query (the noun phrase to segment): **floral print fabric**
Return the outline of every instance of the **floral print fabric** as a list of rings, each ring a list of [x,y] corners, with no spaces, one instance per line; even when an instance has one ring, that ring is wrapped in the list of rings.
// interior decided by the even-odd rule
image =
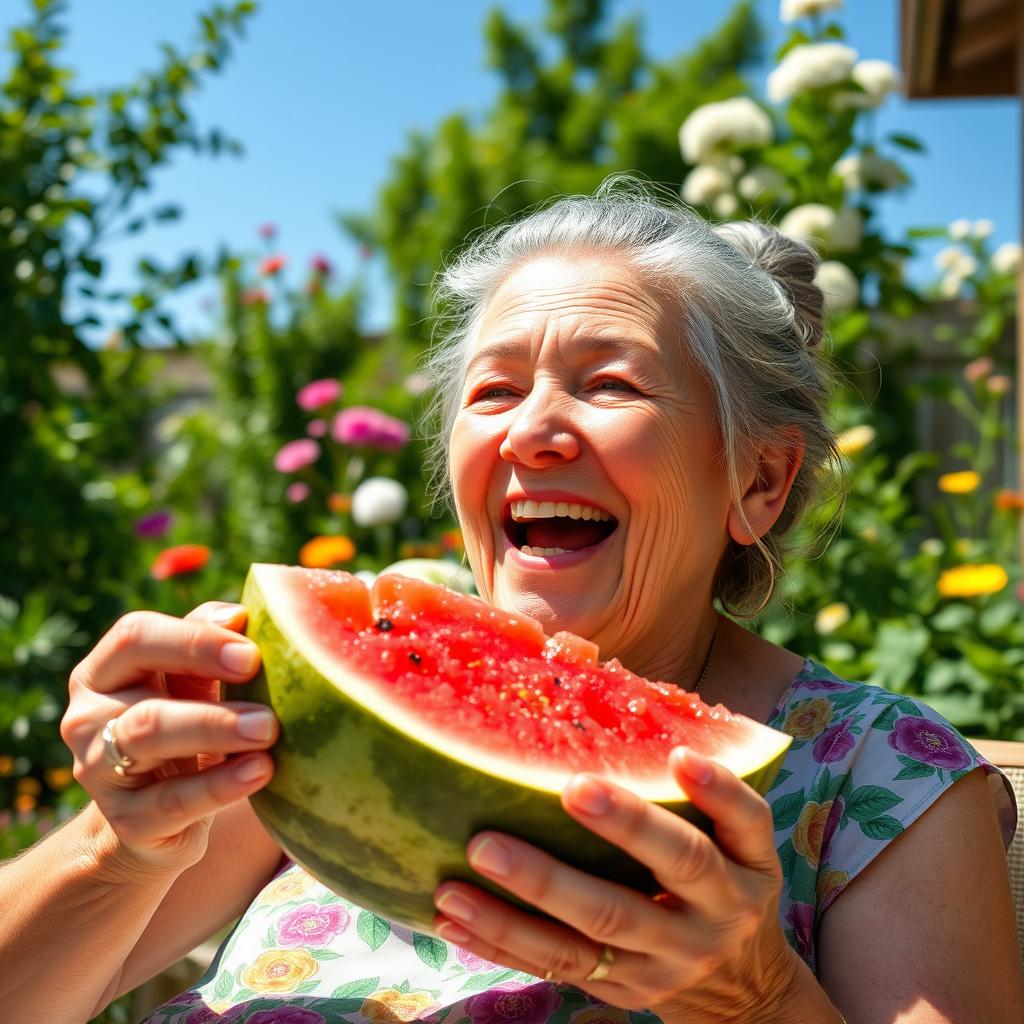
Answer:
[[[151,1013],[142,1024],[389,1024],[417,1020],[453,1024],[657,1024],[655,1014],[611,1008],[567,984],[549,983],[490,962],[438,938],[394,925],[331,892],[291,862],[264,888],[222,946],[208,972],[196,986]],[[789,943],[814,969],[815,938],[821,917],[853,877],[965,773],[979,766],[992,776],[1007,845],[1017,820],[1011,791],[995,770],[942,718],[920,703],[869,685],[844,681],[810,659],[783,695],[768,724],[795,737],[767,799],[773,810],[777,845],[785,880],[779,915]]]

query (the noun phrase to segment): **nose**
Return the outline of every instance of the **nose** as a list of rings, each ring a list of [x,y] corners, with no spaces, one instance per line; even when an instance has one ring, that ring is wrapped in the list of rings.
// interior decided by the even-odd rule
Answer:
[[[516,409],[511,423],[499,449],[501,457],[507,461],[535,468],[555,465],[575,459],[580,454],[580,445],[571,415],[565,407],[565,397],[560,398],[549,389],[535,386]]]

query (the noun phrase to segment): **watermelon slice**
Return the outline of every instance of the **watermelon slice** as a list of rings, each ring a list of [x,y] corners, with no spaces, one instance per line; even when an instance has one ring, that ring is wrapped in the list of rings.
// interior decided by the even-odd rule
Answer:
[[[251,566],[242,599],[249,612],[248,635],[260,646],[264,668],[237,696],[271,705],[281,722],[274,779],[251,798],[255,811],[288,854],[328,887],[384,917],[425,931],[434,917],[432,893],[443,878],[459,877],[501,892],[469,868],[464,853],[468,838],[484,828],[512,833],[585,870],[653,893],[658,888],[646,868],[575,822],[560,805],[560,791],[576,771],[596,772],[706,827],[708,823],[684,797],[666,765],[670,749],[684,744],[724,764],[761,792],[768,790],[791,738],[666,683],[646,681],[614,661],[599,662],[596,645],[566,632],[547,638],[535,620],[489,607],[481,599],[392,573],[378,577],[371,591],[349,573],[258,564]]]

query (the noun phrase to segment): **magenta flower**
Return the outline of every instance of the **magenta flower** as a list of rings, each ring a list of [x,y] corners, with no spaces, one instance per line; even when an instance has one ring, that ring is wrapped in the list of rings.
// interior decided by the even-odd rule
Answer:
[[[311,411],[334,402],[340,395],[342,391],[341,384],[335,379],[320,379],[312,382],[300,389],[296,397],[298,406],[307,411]]]
[[[808,690],[815,691],[835,691],[837,692],[848,691],[854,688],[851,684],[845,683],[839,681],[826,679],[813,679],[800,682],[801,687]]]
[[[323,254],[316,254],[311,261],[311,269],[317,274],[324,277],[330,276],[332,272],[332,265]]]
[[[915,715],[904,715],[897,719],[888,739],[889,744],[897,751],[917,761],[953,771],[968,767],[971,763],[971,758],[956,735],[946,727]]]
[[[316,441],[305,439],[299,439],[285,444],[274,456],[274,466],[279,472],[286,473],[295,472],[317,461],[320,454],[320,448]]]
[[[156,539],[164,536],[168,531],[173,520],[173,514],[168,510],[159,510],[137,520],[134,525],[135,536],[146,539]]]
[[[282,916],[278,924],[277,942],[285,947],[320,946],[326,945],[347,928],[350,922],[350,914],[340,905],[321,905],[309,902]]]
[[[190,1011],[183,1019],[183,1024],[232,1024],[242,1018],[246,1008],[244,1003],[229,1007],[217,1012],[204,1003]]]
[[[297,481],[288,486],[285,491],[285,495],[288,501],[292,503],[299,503],[305,500],[310,494],[310,488],[305,482]]]
[[[457,947],[456,955],[458,960],[463,967],[468,971],[476,973],[481,973],[496,969],[498,965],[460,947]]]
[[[837,724],[830,727],[821,733],[814,745],[812,752],[814,760],[819,763],[832,763],[842,760],[853,748],[855,744],[854,735],[849,731],[853,719],[847,718]]]
[[[310,421],[307,427],[307,433],[310,437],[319,438],[325,436],[328,431],[328,423],[323,419],[317,418]]]
[[[811,904],[795,902],[791,905],[786,915],[786,922],[793,928],[797,951],[803,958],[807,958],[813,953],[813,930],[814,908]]]
[[[542,982],[528,986],[513,988],[504,987],[483,992],[468,999],[465,1008],[473,1024],[542,1024],[549,1019],[562,1000],[554,986]]]
[[[273,223],[267,222],[259,226],[258,233],[261,238],[268,241],[274,239],[277,234],[277,226]]]
[[[311,1008],[294,1005],[287,1003],[283,1003],[274,1009],[258,1011],[248,1018],[247,1024],[324,1024],[326,1017]]]
[[[332,436],[338,443],[374,448],[385,451],[400,449],[409,439],[410,429],[407,424],[376,409],[359,406],[355,406],[343,410],[336,415],[332,424]]]

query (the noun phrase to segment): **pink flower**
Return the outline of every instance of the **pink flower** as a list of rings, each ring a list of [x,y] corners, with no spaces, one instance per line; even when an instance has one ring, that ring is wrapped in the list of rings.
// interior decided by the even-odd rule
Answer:
[[[285,493],[287,500],[293,503],[298,503],[303,501],[309,496],[310,490],[309,486],[305,482],[297,481],[287,487]]]
[[[310,420],[307,426],[307,433],[310,437],[317,438],[325,436],[328,430],[328,425],[326,421],[320,418]]]
[[[294,472],[316,462],[320,454],[320,447],[314,440],[302,439],[286,443],[274,456],[274,466],[279,472],[286,473]]]
[[[332,272],[332,265],[323,254],[316,254],[311,261],[311,269],[317,274],[324,277],[330,276]]]
[[[258,229],[259,236],[263,239],[268,241],[274,239],[277,234],[277,226],[271,222],[264,222]]]
[[[287,262],[287,257],[282,254],[275,254],[265,258],[260,262],[259,269],[259,273],[269,276],[275,275],[283,269]]]
[[[407,424],[378,410],[368,407],[354,406],[339,412],[332,422],[332,436],[338,443],[374,448],[386,451],[399,449],[409,440],[410,430]]]
[[[342,394],[342,385],[335,379],[319,379],[311,382],[298,391],[296,398],[298,406],[308,412],[333,402]]]
[[[964,380],[969,383],[973,383],[987,377],[991,373],[994,368],[993,360],[988,357],[981,357],[971,361],[964,367],[963,374]]]
[[[493,970],[498,966],[496,964],[481,957],[476,954],[462,948],[458,947],[456,952],[457,958],[461,965],[468,971],[476,973],[482,973]]]
[[[278,924],[277,941],[283,947],[323,946],[328,944],[339,934],[347,928],[351,920],[348,912],[340,905],[321,905],[309,902],[283,915]]]

